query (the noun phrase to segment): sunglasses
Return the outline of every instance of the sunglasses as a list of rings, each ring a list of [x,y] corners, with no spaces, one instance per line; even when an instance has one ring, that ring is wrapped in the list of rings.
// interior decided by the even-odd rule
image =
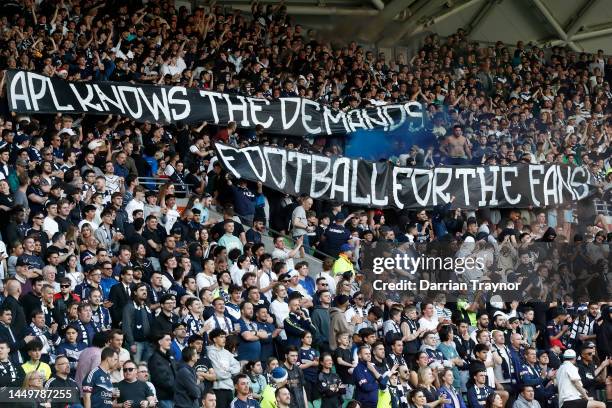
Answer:
[[[68,288],[72,285],[68,284],[63,284],[59,286],[62,288]]]
[[[128,372],[132,372],[136,370],[136,368],[135,367],[132,367],[128,368],[123,369]]]

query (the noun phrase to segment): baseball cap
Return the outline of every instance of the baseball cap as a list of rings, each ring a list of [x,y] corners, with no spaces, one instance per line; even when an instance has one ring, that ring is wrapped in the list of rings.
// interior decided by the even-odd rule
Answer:
[[[501,316],[505,319],[507,320],[508,319],[508,315],[505,313],[501,311],[496,311],[493,316],[494,316],[495,319],[497,316]]]
[[[348,252],[353,250],[353,248],[350,244],[344,243],[346,244],[342,244],[340,248],[340,252]]]
[[[575,359],[576,357],[576,352],[572,349],[566,349],[563,354],[563,358],[566,359]]]
[[[23,257],[18,257],[17,261],[16,262],[16,266],[27,266],[28,264]]]
[[[271,378],[274,383],[280,383],[286,380],[288,376],[287,370],[282,367],[277,367],[271,371]]]
[[[345,216],[342,212],[337,213],[334,217],[334,220],[337,221],[345,220],[346,217]]]

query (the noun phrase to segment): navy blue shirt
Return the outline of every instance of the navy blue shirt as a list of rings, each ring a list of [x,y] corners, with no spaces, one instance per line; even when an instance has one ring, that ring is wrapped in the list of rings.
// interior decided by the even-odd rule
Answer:
[[[113,386],[109,373],[107,373],[99,367],[90,372],[88,376],[83,381],[83,393],[91,393],[91,407],[100,408],[112,408],[112,400],[113,398],[112,394]]]
[[[346,244],[350,237],[350,232],[345,226],[334,223],[329,226],[325,232],[324,235],[326,239],[325,243],[325,247],[324,251],[330,256],[337,257],[340,250],[340,247],[344,244]]]
[[[245,216],[253,215],[255,212],[255,194],[246,188],[242,188],[238,187],[232,185],[231,188],[234,200],[234,204],[235,210],[238,215]]]
[[[468,403],[470,408],[481,408],[480,402],[486,402],[487,397],[491,394],[494,393],[494,389],[485,384],[483,387],[477,387],[476,385],[472,385],[472,386],[468,388]]]
[[[230,408],[260,408],[260,404],[255,400],[251,398],[247,398],[247,400],[243,401],[237,398],[233,399],[230,405]]]
[[[261,345],[259,340],[253,341],[246,341],[241,335],[240,340],[238,348],[238,359],[242,361],[245,360],[252,361],[256,361],[260,359],[261,349]],[[240,333],[251,331],[254,335],[259,330],[258,323],[254,321],[247,322],[243,319],[241,319],[237,321],[240,326]]]
[[[299,361],[305,360],[314,361],[320,355],[317,351],[312,348],[308,349],[300,348],[299,351]],[[317,381],[318,373],[318,366],[312,366],[314,367],[302,368],[303,373],[306,380],[313,383]]]

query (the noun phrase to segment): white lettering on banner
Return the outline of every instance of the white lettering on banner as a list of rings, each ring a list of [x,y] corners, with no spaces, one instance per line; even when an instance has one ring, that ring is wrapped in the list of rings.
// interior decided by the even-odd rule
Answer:
[[[296,97],[290,97],[286,98],[280,98],[281,108],[281,115],[283,130],[287,130],[291,128],[295,123],[300,115],[300,109],[301,99]],[[287,117],[286,113],[287,109],[287,105],[286,104],[291,102],[296,104],[295,111],[294,109],[293,115],[290,121],[287,121]]]
[[[310,193],[309,195],[313,198],[317,198],[322,197],[329,188],[331,183],[331,177],[330,179],[329,174],[331,167],[331,161],[330,157],[313,155],[311,163],[311,180]],[[321,163],[325,164],[324,170],[320,171],[317,168],[317,163]],[[316,190],[316,183],[323,183],[324,187],[320,190]]]
[[[171,110],[174,122],[175,121],[183,120],[191,114],[191,106],[188,100],[175,99],[175,93],[179,93],[187,97],[187,91],[185,87],[172,87],[168,93],[168,100],[171,105],[180,105],[184,106],[184,110],[181,114],[177,113],[177,110],[173,108]]]
[[[360,161],[358,160],[352,160],[351,181],[351,196],[352,198],[351,203],[358,205],[370,205],[370,194],[368,194],[364,197],[360,197],[357,190],[359,185],[358,180],[358,172]],[[363,162],[362,165],[370,166],[372,163]]]
[[[287,179],[286,175],[287,163],[287,151],[283,149],[276,148],[267,146],[264,146],[264,155],[270,176],[275,183],[278,189],[283,190],[285,186]],[[270,154],[277,155],[281,157],[281,164],[280,168],[281,172],[281,180],[279,181],[275,176],[273,166],[270,160]]]
[[[388,203],[388,197],[386,193],[387,180],[385,178],[379,185],[377,180],[378,176],[378,166],[383,167],[383,172],[380,173],[386,176],[389,172],[385,171],[388,164],[386,163],[373,163],[372,166],[371,184],[372,198],[372,204],[379,206],[386,206]],[[377,185],[381,186],[380,190],[383,192],[384,196],[382,199],[378,199],[376,196]]]
[[[450,202],[452,196],[460,197],[462,193],[465,198],[454,201],[457,207],[473,208],[477,206],[506,207],[517,205],[547,205],[560,203],[565,188],[579,200],[590,195],[590,173],[583,168],[576,168],[567,173],[567,181],[562,172],[568,166],[550,165],[484,166],[480,167],[442,167],[434,169],[395,166],[389,163],[376,163],[343,157],[333,158],[266,146],[256,146],[239,149],[217,143],[219,159],[227,170],[236,177],[262,182],[273,188],[291,194],[309,193],[312,197],[340,201],[356,205],[379,207],[392,206],[399,209],[425,207],[432,207]],[[519,177],[526,178],[527,173],[530,181],[531,197],[524,192],[527,188],[525,183],[519,183]]]
[[[392,131],[398,128],[405,122],[406,118],[406,111],[402,105],[387,105],[382,107],[384,114],[387,118],[390,125],[387,131]],[[400,119],[398,123],[395,123],[389,113],[389,111],[396,109],[400,111]]]
[[[547,206],[550,204],[558,204],[558,185],[557,178],[556,165],[551,165],[547,170],[544,177],[543,187],[544,205]],[[552,196],[552,203],[549,202],[549,196]]]
[[[50,78],[46,78],[46,82],[48,83],[48,87],[51,98],[53,101],[55,107],[58,112],[67,111],[73,111],[74,109],[73,105],[69,104],[62,106],[55,93],[55,91]]]
[[[166,122],[171,122],[171,117],[169,105],[167,96],[165,88],[160,88],[161,94],[161,100],[155,91],[151,91],[151,102],[147,97],[143,89],[144,88],[138,88],[139,93],[144,103],[153,116],[156,122],[159,120],[160,110],[164,117]]]
[[[501,168],[501,179],[502,189],[504,196],[505,200],[511,205],[515,205],[519,203],[521,199],[522,195],[519,193],[515,198],[511,198],[507,188],[511,187],[512,183],[506,179],[506,174],[509,173],[513,174],[515,179],[518,175],[518,167],[511,167],[505,166]]]
[[[393,195],[395,206],[400,210],[404,208],[404,204],[400,199],[398,193],[402,189],[403,185],[400,181],[398,183],[399,175],[402,174],[406,175],[406,179],[409,178],[412,173],[413,169],[404,167],[394,166],[393,169]]]
[[[94,84],[93,86],[97,93],[101,103],[106,111],[110,111],[109,107],[107,103],[111,104],[121,111],[122,114],[125,114],[125,110],[122,102],[119,96],[115,85],[111,85],[111,89],[113,92],[115,99],[110,99],[100,88],[98,84]]]
[[[217,143],[215,146],[220,157],[221,161],[226,168],[230,171],[235,178],[241,178],[241,174],[232,166],[231,162],[235,160],[234,155],[226,156],[225,153],[227,151],[232,152],[235,154],[239,154],[239,150],[229,146],[221,144],[222,143]]]
[[[537,180],[534,176],[534,172],[544,173],[544,165],[529,165],[529,181],[531,196],[531,200],[536,208],[540,206],[540,202],[537,198],[535,194],[534,186],[542,183],[538,177]]]
[[[349,183],[350,175],[350,159],[343,157],[341,158],[337,158],[334,162],[332,170],[332,182],[330,194],[330,200],[338,200],[336,197],[336,192],[342,193],[343,197],[338,201],[346,202],[350,202],[350,187]],[[342,182],[339,186],[336,182],[338,180],[340,171],[342,171],[341,178]],[[342,165],[342,170],[338,169]]]
[[[69,86],[72,90],[75,97],[81,106],[82,109],[87,112],[91,109],[89,108],[102,112],[104,107],[99,103],[91,103],[91,102],[95,95],[92,86],[89,84],[84,84],[88,94],[84,97],[80,94],[77,88],[73,83],[69,83]]]
[[[565,167],[567,176],[567,179],[564,178],[562,172],[562,166],[555,165],[557,169],[559,182],[558,184],[559,190],[558,196],[559,194],[559,202],[561,205],[564,201],[564,195],[563,193],[565,189],[571,194],[572,200],[576,200],[576,195],[571,185],[572,169],[568,166]]]
[[[468,176],[472,178],[476,178],[476,170],[473,168],[454,168],[455,172],[455,178],[463,178],[463,184],[464,198],[465,206],[470,206],[470,194],[468,180]]]
[[[357,110],[352,110],[347,113],[347,116],[348,122],[352,132],[354,132],[359,129],[364,129],[368,130],[369,129],[367,125],[365,124],[361,114],[361,111],[356,109]],[[353,120],[353,117],[356,117],[357,121]]]
[[[325,129],[328,135],[332,135],[332,130],[330,127],[330,121],[335,124],[342,122],[343,125],[346,132],[350,132],[350,129],[347,123],[346,114],[342,111],[337,112],[335,117],[333,113],[327,106],[323,106],[323,120],[325,125]]]
[[[211,106],[211,110],[213,115],[214,121],[215,124],[219,124],[220,122],[216,103],[215,98],[223,99],[223,94],[216,92],[209,91],[205,91],[201,90],[199,94],[203,97],[208,97]]]
[[[297,158],[296,163],[297,168],[296,171],[296,177],[294,185],[294,193],[300,193],[301,189],[301,185],[302,171],[303,167],[302,162],[303,161],[310,163],[312,155],[294,151],[290,151],[288,157],[288,161],[292,161]]]
[[[499,204],[496,196],[497,190],[497,179],[499,170],[499,166],[488,166],[488,170],[493,173],[492,177],[493,185],[487,185],[485,172],[486,168],[480,167],[477,168],[477,172],[480,178],[481,199],[478,204],[478,206],[495,206]],[[488,204],[486,198],[487,192],[490,192],[492,196]]]
[[[19,101],[23,101],[25,104],[27,110],[32,110],[30,99],[25,77],[26,71],[21,71],[17,72],[10,83],[9,90],[10,88],[11,106],[12,110],[18,110],[17,103]],[[17,86],[20,85],[20,91],[17,91]]]
[[[448,167],[442,167],[434,169],[433,186],[433,190],[432,197],[434,206],[438,205],[438,197],[442,198],[441,199],[441,203],[444,204],[449,203],[451,198],[450,195],[446,190],[450,184],[452,179],[452,168]],[[445,174],[446,178],[443,184],[438,184],[438,178],[439,174]]]
[[[307,106],[313,106],[316,111],[320,111],[320,106],[318,103],[311,101],[307,99],[303,99],[301,104],[301,108],[302,124],[305,130],[310,134],[317,134],[321,132],[321,127],[319,126],[315,128],[311,128],[308,122],[312,121],[312,115],[307,114],[306,111]]]
[[[229,121],[237,121],[234,115],[234,111],[242,113],[242,119],[239,124],[244,127],[249,127],[250,125],[248,118],[248,109],[246,101],[244,97],[239,95],[234,95],[233,97],[238,99],[241,102],[238,104],[233,103],[231,99],[229,94],[223,94],[223,98],[225,99],[229,116]]]
[[[35,111],[39,111],[38,100],[43,98],[47,89],[47,83],[46,81],[47,77],[37,74],[29,72],[27,76],[28,86],[30,93],[32,105]],[[36,79],[40,84],[40,88],[37,92],[34,82]]]
[[[268,118],[266,121],[262,121],[257,118],[257,112],[262,112],[262,106],[259,105],[260,102],[264,105],[270,105],[270,102],[266,99],[262,99],[247,97],[248,102],[250,107],[250,111],[251,119],[254,125],[260,125],[265,128],[269,128],[272,124],[273,120],[272,116],[268,116]]]
[[[422,106],[419,102],[413,101],[409,101],[403,105],[406,112],[409,117],[414,118],[420,118],[421,120],[420,125],[415,129],[419,129],[424,127],[424,119],[422,110]],[[418,109],[415,111],[411,110],[412,106]]]
[[[382,114],[380,106],[376,107],[377,119],[370,117],[367,110],[364,110],[362,116],[368,127],[371,129],[375,127],[383,127],[387,129],[389,124]]]
[[[243,153],[244,152],[247,160],[253,172],[257,179],[263,183],[267,182],[266,181],[266,166],[265,159],[261,150],[258,146],[253,146],[242,149]],[[254,152],[258,154],[260,159],[261,164],[261,168],[259,172],[251,156],[250,152]]]
[[[118,86],[118,90],[124,105],[128,111],[131,116],[136,119],[140,119],[143,112],[141,103],[137,89],[133,87],[120,85]],[[128,102],[125,93],[133,93],[136,104],[136,110],[134,111]]]
[[[572,176],[571,180],[571,184],[575,191],[575,195],[577,200],[581,200],[585,198],[589,195],[589,189],[587,184],[591,182],[590,172],[588,174],[583,167],[575,167]],[[585,182],[576,181],[576,177],[579,172],[583,178],[586,176]],[[577,189],[582,189],[582,193],[578,192]]]
[[[420,206],[428,206],[430,197],[433,174],[430,170],[426,169],[422,169],[416,168],[413,172],[411,178],[411,182],[415,199]],[[427,176],[427,180],[425,184],[425,197],[421,197],[417,183],[417,177],[421,177],[423,176]]]

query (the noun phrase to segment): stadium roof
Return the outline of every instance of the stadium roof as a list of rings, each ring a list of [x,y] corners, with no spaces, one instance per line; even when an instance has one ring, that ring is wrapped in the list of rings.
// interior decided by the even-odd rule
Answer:
[[[407,45],[426,33],[435,32],[443,36],[450,35],[463,26],[469,34],[471,39],[483,43],[493,43],[499,40],[513,46],[520,40],[542,46],[565,45],[577,52],[595,52],[599,49],[610,49],[612,34],[612,9],[608,0],[582,0],[576,1],[554,0],[285,0],[289,13],[298,17],[298,21],[310,26],[331,29],[341,39],[357,38],[361,41],[385,47]],[[249,0],[226,0],[222,3],[250,11]]]

